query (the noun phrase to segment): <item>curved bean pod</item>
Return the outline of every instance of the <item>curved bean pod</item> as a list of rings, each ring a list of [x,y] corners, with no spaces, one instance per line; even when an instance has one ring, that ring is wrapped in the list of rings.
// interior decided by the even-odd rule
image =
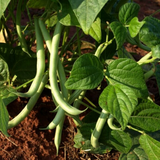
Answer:
[[[50,124],[45,128],[40,128],[40,130],[48,130],[49,129],[50,130],[56,128],[56,126],[60,123],[63,118],[65,114],[64,110],[60,107],[59,107],[56,115]]]
[[[57,22],[54,34],[52,41],[52,46],[50,58],[49,69],[49,75],[50,79],[51,91],[57,103],[61,106],[64,111],[72,115],[77,115],[83,112],[85,111],[81,111],[73,107],[68,103],[64,100],[64,98],[60,92],[59,89],[57,82],[57,74],[58,58],[58,49],[60,38],[62,27],[62,25],[58,22]]]
[[[38,89],[42,79],[45,69],[45,55],[43,41],[42,35],[40,29],[38,25],[38,19],[35,18],[34,21],[35,19],[35,30],[36,34],[37,46],[37,68],[35,77],[29,89],[26,93],[15,92],[13,92],[17,95],[21,97],[30,97],[36,93],[37,89]]]
[[[55,133],[54,141],[55,147],[56,145],[57,155],[58,155],[60,143],[61,143],[61,138],[63,127],[64,122],[65,118],[65,114],[61,120],[61,122],[57,125]]]
[[[47,71],[44,75],[38,90],[37,91],[29,100],[28,102],[22,111],[14,118],[8,122],[8,129],[12,128],[16,126],[27,117],[30,112],[33,108],[41,94],[45,86],[45,85],[48,81],[48,75],[49,75]]]

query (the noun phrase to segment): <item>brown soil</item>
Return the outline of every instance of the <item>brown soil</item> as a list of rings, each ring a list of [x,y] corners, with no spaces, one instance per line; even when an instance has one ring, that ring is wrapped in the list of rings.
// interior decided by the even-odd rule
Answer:
[[[53,110],[55,107],[51,99],[50,92],[51,91],[45,90],[36,105],[27,118],[16,127],[9,130],[8,132],[10,136],[9,138],[5,137],[0,133],[0,160],[118,160],[119,152],[113,151],[107,154],[101,155],[89,154],[85,152],[80,152],[80,150],[73,147],[74,143],[73,138],[76,133],[76,129],[71,119],[67,117],[65,120],[62,137],[62,141],[59,152],[59,156],[56,156],[56,150],[54,144],[54,130],[50,130],[42,131],[39,130],[40,127],[45,127],[53,119],[54,115],[53,113],[49,113],[49,111]],[[135,2],[139,3],[141,7],[139,18],[141,19],[159,9],[160,7],[160,1],[158,0],[148,1],[150,0],[135,0]],[[7,107],[11,118],[15,117],[22,109],[25,105],[27,103],[27,99],[19,98],[16,100]],[[160,104],[160,101],[157,87],[154,79],[151,78],[147,83],[149,90],[154,96],[156,103]],[[126,49],[133,52],[137,52],[141,57],[146,53],[135,46],[126,45]],[[99,91],[95,91],[94,96],[90,96],[95,103],[97,103],[97,96]],[[160,14],[157,14],[156,17],[160,17]],[[92,94],[90,91],[88,94]]]

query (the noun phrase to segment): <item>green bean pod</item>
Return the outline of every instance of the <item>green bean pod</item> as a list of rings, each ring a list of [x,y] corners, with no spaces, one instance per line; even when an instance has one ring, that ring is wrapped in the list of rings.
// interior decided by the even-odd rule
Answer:
[[[37,47],[37,68],[35,77],[29,89],[26,93],[15,92],[15,94],[21,97],[30,97],[36,93],[37,89],[38,89],[42,79],[45,69],[45,54],[43,40],[42,35],[40,29],[38,25],[38,19],[35,18],[34,21],[35,19],[35,31],[36,35]]]
[[[91,145],[95,148],[97,148],[99,146],[99,142],[98,141],[101,134],[103,128],[105,124],[108,117],[108,112],[103,109],[100,115],[100,116],[97,121],[95,128],[92,133],[91,138]]]
[[[65,118],[65,114],[58,125],[57,125],[55,133],[54,141],[55,147],[56,145],[57,155],[58,155],[60,143],[61,143],[61,138],[63,127],[64,122]]]
[[[50,130],[56,128],[56,127],[61,121],[65,115],[65,114],[64,110],[60,107],[59,107],[56,115],[50,124],[45,128],[40,128],[40,130],[48,130],[49,129]]]
[[[57,81],[57,74],[58,58],[58,50],[60,38],[62,27],[62,25],[58,22],[57,22],[54,34],[52,41],[52,46],[50,58],[49,69],[49,74],[51,89],[51,91],[57,103],[61,106],[64,111],[72,115],[77,115],[83,112],[85,111],[81,111],[73,107],[68,103],[65,101],[63,95],[60,93]]]
[[[24,120],[28,115],[35,105],[42,92],[45,87],[45,85],[48,81],[48,78],[49,74],[47,71],[44,75],[39,87],[39,88],[35,94],[31,97],[26,105],[22,111],[14,118],[8,122],[8,129],[12,128],[16,126]]]

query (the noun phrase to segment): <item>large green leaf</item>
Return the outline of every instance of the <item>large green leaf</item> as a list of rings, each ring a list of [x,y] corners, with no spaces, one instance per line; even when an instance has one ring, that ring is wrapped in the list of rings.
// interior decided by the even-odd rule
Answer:
[[[1,97],[0,98],[0,131],[3,131],[1,132],[7,136],[9,136],[7,130],[9,118],[9,116],[6,106],[5,106],[3,101]]]
[[[0,20],[2,16],[8,5],[11,0],[0,0]]]
[[[136,108],[131,117],[129,121],[130,124],[131,122],[131,124],[149,132],[154,132],[160,130],[160,107],[154,103],[148,100],[148,101],[140,103]]]
[[[152,53],[152,57],[159,58],[160,58],[160,44],[156,45],[151,48]]]
[[[73,11],[75,14],[81,26],[81,27],[85,34],[88,34],[90,28],[92,24],[103,7],[107,2],[109,0],[75,0],[77,1],[73,0],[69,0],[71,6]]]
[[[61,1],[62,8],[61,13],[60,11],[57,15],[60,22],[61,23],[66,26],[79,26],[79,23],[71,7],[71,6],[68,1],[63,1],[62,3]]]
[[[124,153],[121,154],[119,158],[119,160],[148,160],[148,158],[146,154],[143,149],[139,146],[134,148],[133,148],[130,152],[126,154]]]
[[[120,58],[110,63],[107,69],[106,76],[107,74],[107,76],[113,84],[119,83],[127,86],[131,88],[135,91],[135,95],[139,98],[142,97],[146,98],[148,95],[148,91],[144,78],[142,68],[133,60],[126,58]]]
[[[36,59],[35,57],[36,55],[30,52],[33,56],[31,57],[29,57],[26,53],[22,51],[21,47],[12,48],[10,45],[2,43],[0,43],[0,56],[8,65],[11,78],[12,77],[15,75],[17,75],[17,79],[16,80],[20,82],[23,82],[30,79],[34,78],[36,71]]]
[[[92,36],[99,44],[101,41],[102,36],[101,33],[101,21],[100,17],[97,17],[95,21],[94,20],[94,24],[93,22],[89,31],[89,35]]]
[[[16,96],[13,92],[14,92],[17,90],[13,88],[8,86],[1,86],[0,89],[0,97],[1,97],[3,101],[5,106],[6,106],[17,98],[17,94]]]
[[[0,57],[0,85],[2,85],[9,80],[9,72],[7,63],[2,59]]]
[[[157,19],[153,17],[149,16],[150,17],[146,17],[143,21],[145,22],[143,26],[141,28],[139,34],[139,39],[145,44],[149,47],[151,48],[159,44],[160,44],[160,32],[159,28],[160,24],[160,20]]]
[[[149,159],[150,160],[160,160],[160,142],[154,139],[148,135],[146,134],[142,135],[141,134],[139,141],[142,148],[143,148],[147,155]]]
[[[113,33],[116,40],[117,48],[117,49],[121,48],[126,39],[127,34],[127,30],[120,22],[116,21],[115,21],[111,23],[110,26],[111,29]]]
[[[146,23],[144,21],[140,22],[139,22],[137,17],[135,17],[130,21],[129,26],[129,30],[131,37],[136,37],[144,23]]]
[[[132,20],[131,19],[138,16],[138,14],[140,7],[137,3],[127,3],[125,4],[120,8],[119,13],[119,19],[122,24],[130,24],[128,23]]]
[[[109,141],[111,144],[112,145],[119,151],[123,153],[128,153],[132,146],[132,140],[128,134],[122,131],[113,130],[112,132],[111,130],[111,135]]]
[[[85,54],[81,56],[75,61],[75,62],[71,71],[71,74],[69,78],[66,82],[65,85],[67,89],[91,89],[95,88],[99,85],[103,78],[103,67],[99,59],[95,56],[91,54]]]
[[[134,91],[130,88],[124,85],[120,84],[113,84],[115,85],[109,84],[103,91],[100,96],[99,99],[99,103],[100,107],[112,114],[117,120],[121,125],[123,131],[128,123],[130,117],[136,106],[138,102],[137,97]]]
[[[36,0],[36,1],[35,0],[30,0],[27,2],[27,4],[29,8],[43,8],[52,3],[51,3],[53,0],[46,0],[44,1],[44,0]],[[54,0],[54,1],[56,1]]]

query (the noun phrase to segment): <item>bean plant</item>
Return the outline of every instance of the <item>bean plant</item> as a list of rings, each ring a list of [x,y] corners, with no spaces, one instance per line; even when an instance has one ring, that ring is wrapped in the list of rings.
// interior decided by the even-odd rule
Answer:
[[[4,135],[9,136],[7,131],[22,122],[32,110],[45,88],[50,89],[55,108],[52,112],[56,113],[54,119],[44,128],[40,128],[40,130],[55,129],[55,134],[54,141],[58,154],[64,122],[66,116],[71,117],[77,127],[77,133],[74,138],[75,146],[86,152],[102,154],[106,153],[114,149],[121,153],[119,159],[122,160],[132,159],[137,160],[160,160],[160,106],[154,102],[148,90],[146,83],[150,77],[154,77],[160,89],[160,82],[159,77],[160,69],[159,61],[160,55],[160,20],[153,17],[156,12],[140,21],[138,17],[140,7],[136,2],[125,0],[76,0],[41,0],[37,1],[31,0],[0,0],[0,29],[4,36],[6,43],[0,43],[0,112],[0,130]],[[28,98],[28,103],[16,117],[10,119],[6,106],[18,97],[23,97]],[[140,59],[136,60],[135,53],[129,53],[123,45],[127,43],[137,46],[148,53]],[[86,97],[86,93],[90,90],[95,91],[95,89],[100,89],[100,93],[97,98],[99,104],[95,104]],[[29,20],[25,25],[21,25],[21,17],[25,12]],[[88,35],[94,39],[94,43],[82,40],[83,37]],[[87,53],[80,52],[83,44],[88,49]],[[36,43],[36,55],[31,49],[35,41]],[[9,19],[13,24],[12,30],[7,26]],[[75,32],[71,37],[69,30],[75,28]],[[85,112],[85,116],[81,121],[79,115]],[[12,14],[16,11],[16,17]],[[104,83],[106,87],[102,90]],[[32,13],[35,8],[36,12]]]

